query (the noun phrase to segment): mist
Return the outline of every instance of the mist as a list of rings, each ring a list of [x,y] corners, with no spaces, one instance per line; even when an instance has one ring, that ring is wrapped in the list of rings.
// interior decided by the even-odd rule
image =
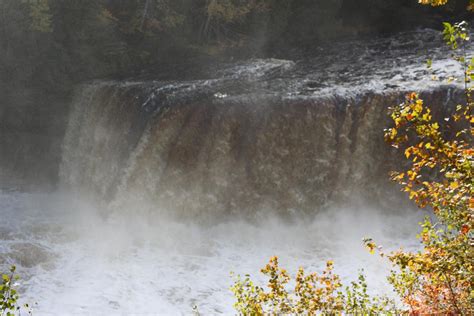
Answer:
[[[77,314],[190,314],[195,306],[204,314],[232,314],[232,295],[229,289],[233,281],[229,273],[248,274],[263,285],[266,281],[258,272],[271,256],[279,255],[282,265],[294,276],[300,265],[309,271],[320,271],[328,260],[336,260],[335,268],[347,285],[361,269],[365,270],[372,293],[393,295],[384,277],[390,268],[384,260],[364,249],[362,238],[372,236],[388,251],[403,246],[409,249],[416,249],[417,222],[422,219],[424,213],[402,210],[396,214],[385,214],[379,210],[367,208],[332,209],[319,213],[311,220],[296,219],[290,222],[270,217],[254,222],[234,220],[205,227],[197,224],[178,222],[151,214],[140,213],[140,208],[123,210],[107,217],[92,204],[63,195],[7,194],[3,193],[0,198],[7,221],[2,221],[1,236],[12,236],[2,243],[1,251],[3,260],[19,260],[15,250],[21,245],[27,259],[20,268],[22,275],[21,287],[26,290],[23,301],[36,302],[35,311],[36,315]]]
[[[345,286],[356,280],[360,270],[366,275],[370,293],[396,298],[386,278],[391,268],[386,259],[368,252],[362,238],[371,237],[385,250],[418,249],[419,221],[432,214],[418,209],[389,177],[390,171],[405,169],[404,154],[384,141],[383,132],[391,123],[387,109],[404,101],[407,93],[415,90],[433,108],[432,115],[441,123],[465,97],[463,85],[458,81],[443,83],[464,70],[449,58],[451,52],[444,44],[438,28],[442,21],[472,18],[465,13],[466,1],[452,1],[445,7],[429,8],[412,1],[314,1],[198,1],[190,0],[168,1],[48,0],[32,1],[0,0],[0,211],[0,272],[15,264],[21,278],[18,285],[22,303],[33,304],[34,315],[146,315],[233,314],[232,275],[249,275],[263,287],[267,281],[259,271],[274,255],[293,277],[300,266],[311,272],[320,272],[331,259]]]

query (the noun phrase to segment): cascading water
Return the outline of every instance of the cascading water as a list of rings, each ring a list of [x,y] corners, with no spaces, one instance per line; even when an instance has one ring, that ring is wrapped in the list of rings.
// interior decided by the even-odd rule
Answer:
[[[407,91],[422,91],[424,100],[435,109],[435,115],[441,115],[463,97],[457,85],[443,86],[427,77],[432,71],[440,78],[456,73],[460,68],[444,60],[434,62],[431,71],[421,65],[426,56],[415,51],[420,47],[439,47],[439,43],[420,42],[433,33],[421,32],[373,42],[351,42],[297,62],[276,59],[254,60],[228,65],[217,65],[201,77],[178,81],[137,80],[124,82],[99,81],[77,86],[64,142],[60,178],[61,193],[48,197],[21,193],[1,193],[0,200],[9,219],[0,224],[0,264],[17,263],[25,280],[26,300],[38,301],[38,314],[126,314],[130,313],[189,314],[195,304],[203,314],[232,313],[229,272],[257,274],[271,255],[279,255],[284,265],[294,272],[299,264],[317,272],[327,259],[335,259],[337,270],[346,281],[353,279],[358,269],[365,268],[373,292],[389,292],[383,277],[387,270],[386,263],[365,253],[360,239],[370,235],[389,248],[403,246],[416,247],[417,222],[422,215],[400,201],[397,187],[388,181],[387,172],[399,166],[397,153],[383,142],[383,129],[388,126],[387,107],[400,102]],[[442,52],[433,50],[434,57]]]
[[[383,129],[389,125],[387,107],[401,102],[408,90],[406,82],[390,82],[395,88],[380,91],[364,82],[341,91],[318,89],[310,72],[304,78],[298,73],[309,64],[296,65],[292,62],[279,60],[257,60],[221,71],[225,74],[216,79],[175,82],[97,82],[78,88],[64,144],[60,176],[63,186],[110,203],[114,209],[120,206],[149,205],[151,212],[161,211],[181,219],[211,220],[231,214],[246,218],[254,218],[266,210],[279,215],[312,214],[317,210],[358,200],[385,208],[398,207],[398,189],[388,181],[387,173],[397,167],[395,151],[383,142]],[[448,106],[462,99],[462,93],[454,87],[429,89],[423,98],[439,112],[448,111]]]
[[[315,209],[351,196],[371,195],[373,201],[382,200],[373,195],[386,195],[381,188],[387,187],[386,173],[394,166],[384,157],[390,157],[390,148],[384,145],[381,130],[389,124],[386,115],[387,105],[397,103],[404,94],[399,92],[382,96],[370,94],[348,98],[334,97],[312,98],[282,98],[278,96],[218,96],[218,87],[213,95],[185,102],[176,97],[176,103],[149,110],[146,103],[156,92],[165,89],[158,83],[154,90],[149,83],[131,84],[99,83],[81,88],[75,103],[64,147],[64,162],[61,168],[61,179],[65,185],[117,203],[124,201],[142,204],[144,199],[156,208],[164,208],[182,217],[219,216],[234,214],[253,216],[259,210],[267,209],[284,214],[290,211],[310,213]],[[178,94],[188,95],[189,91],[174,87]]]

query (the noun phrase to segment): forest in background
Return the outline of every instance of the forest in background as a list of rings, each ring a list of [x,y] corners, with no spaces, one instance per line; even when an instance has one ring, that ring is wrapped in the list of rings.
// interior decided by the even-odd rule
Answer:
[[[445,118],[445,122],[456,122],[460,128],[453,128],[454,137],[445,139],[438,122],[434,121],[431,110],[416,93],[409,94],[403,104],[390,108],[393,125],[385,131],[386,140],[400,150],[409,162],[408,168],[392,174],[392,179],[398,182],[420,208],[428,207],[434,211],[434,218],[427,217],[420,225],[422,229],[419,236],[423,249],[417,252],[398,251],[386,253],[369,238],[363,239],[370,253],[378,252],[395,266],[388,279],[405,305],[403,311],[384,298],[369,297],[363,274],[342,292],[340,278],[332,273],[333,261],[328,261],[326,269],[322,274],[306,274],[302,268],[297,273],[294,294],[288,293],[285,288],[290,279],[286,270],[280,268],[276,257],[261,271],[269,277],[268,292],[254,284],[249,277],[236,280],[233,289],[237,301],[234,307],[243,314],[261,314],[267,311],[277,313],[298,313],[337,312],[379,314],[388,309],[388,314],[422,315],[427,314],[472,315],[473,291],[472,236],[474,203],[472,178],[473,156],[472,142],[474,118],[472,114],[472,87],[474,60],[467,55],[465,48],[469,39],[467,24],[463,22],[455,24],[445,23],[444,38],[453,51],[453,58],[461,64],[467,103],[458,105],[452,115]],[[45,95],[62,95],[67,98],[69,91],[68,85],[100,75],[117,78],[139,74],[139,70],[145,68],[156,71],[168,63],[179,64],[182,60],[199,56],[210,58],[229,58],[228,51],[238,51],[237,57],[265,56],[273,41],[263,41],[257,50],[250,44],[257,38],[258,26],[265,30],[271,18],[264,24],[255,17],[268,17],[275,12],[269,4],[250,1],[237,3],[213,1],[205,2],[205,19],[198,24],[186,24],[188,17],[166,2],[145,1],[125,16],[114,10],[105,2],[94,11],[92,20],[111,32],[122,45],[120,49],[104,41],[90,42],[83,48],[104,45],[98,52],[72,50],[73,44],[59,53],[63,58],[51,68],[57,71],[49,79],[61,73],[67,80],[48,91],[43,77],[51,72],[26,72],[33,77],[4,77],[5,92],[12,95],[16,84],[24,88],[18,96],[29,96],[25,91],[39,91]],[[60,49],[62,44],[53,37],[56,27],[51,3],[44,1],[23,1],[20,9],[24,10],[23,18],[29,26],[25,31],[34,34],[36,49],[30,47],[31,54],[47,43],[56,43],[55,49]],[[12,288],[15,270],[13,266],[10,275],[2,275],[3,284],[0,293],[0,310],[15,310],[18,297],[16,290]],[[313,40],[318,43],[339,37],[385,32],[382,22],[366,29],[365,23],[347,32],[314,35]],[[161,36],[169,36],[168,46],[154,56],[148,45]],[[21,68],[15,70],[15,60],[31,56],[13,55],[12,43],[7,40],[6,51],[10,58],[10,74],[20,73]],[[139,40],[140,34],[142,43],[149,43],[139,49],[127,40]],[[445,4],[446,0],[423,0],[426,4],[439,5]],[[174,33],[191,37],[180,43]],[[97,65],[89,72],[82,69],[83,65]],[[301,49],[309,49],[314,43],[304,48],[306,41],[300,40]],[[452,18],[457,11],[451,7],[448,17]],[[43,65],[39,56],[37,61],[30,64],[36,66]],[[73,51],[85,60],[71,58]],[[74,33],[72,38],[81,39],[81,33]],[[44,36],[45,42],[38,41],[39,36]],[[346,27],[342,18],[341,31]],[[94,36],[101,36],[97,28]],[[110,49],[109,58],[103,56]],[[157,12],[167,12],[160,17]],[[280,45],[281,53],[286,50]],[[78,24],[86,23],[84,19]]]
[[[461,20],[466,14],[467,0],[458,0],[434,9],[423,6],[411,0],[222,0],[0,0],[0,134],[0,150],[3,154],[0,158],[0,184],[24,187],[25,182],[42,187],[54,186],[59,163],[60,147],[73,88],[76,84],[94,79],[122,79],[140,76],[155,79],[183,79],[198,73],[212,63],[248,58],[262,58],[266,57],[296,59],[299,51],[310,52],[316,46],[326,42],[360,36],[372,36],[423,27],[439,28],[443,20]],[[31,156],[37,159],[36,166],[28,162]]]
[[[150,68],[158,71],[163,65],[181,63],[193,59],[196,63],[207,58],[284,57],[291,49],[308,49],[324,41],[356,36],[395,32],[416,27],[439,27],[440,21],[457,19],[464,14],[467,1],[456,1],[433,12],[411,0],[376,1],[372,0],[349,1],[339,0],[251,0],[240,1],[218,0],[77,0],[1,0],[0,43],[1,82],[16,84],[21,87],[37,86],[46,89],[67,89],[70,83],[109,76],[118,77],[129,76]]]

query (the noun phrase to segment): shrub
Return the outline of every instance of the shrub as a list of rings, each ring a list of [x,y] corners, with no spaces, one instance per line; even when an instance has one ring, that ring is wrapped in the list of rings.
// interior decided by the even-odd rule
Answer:
[[[239,276],[235,277],[235,282],[231,289],[237,300],[234,306],[239,313],[243,315],[288,314],[306,314],[310,315],[321,314],[362,314],[367,315],[396,314],[397,310],[393,301],[385,297],[372,297],[367,294],[367,284],[364,276],[361,271],[357,282],[353,282],[344,290],[339,276],[333,272],[333,262],[328,260],[325,270],[320,274],[314,273],[306,274],[303,268],[299,269],[294,280],[295,284],[293,291],[289,290],[290,277],[287,271],[279,266],[278,257],[272,257],[269,262],[261,271],[268,279],[267,290],[254,284],[248,275],[243,279]]]
[[[19,303],[19,295],[16,286],[15,282],[19,280],[19,278],[16,274],[16,267],[12,266],[8,274],[2,274],[2,279],[0,285],[0,316],[7,316],[20,315],[22,308]],[[23,307],[27,310],[28,314],[32,315],[31,314],[31,310],[28,304],[25,304]]]
[[[394,126],[385,131],[386,141],[403,152],[409,166],[403,171],[392,173],[392,179],[398,182],[420,208],[430,208],[434,214],[434,219],[427,217],[421,224],[422,231],[419,235],[423,248],[416,252],[397,250],[386,255],[394,267],[388,279],[405,305],[404,310],[397,310],[393,302],[385,298],[372,297],[367,294],[367,287],[363,273],[343,294],[339,277],[332,272],[332,262],[328,262],[326,269],[321,276],[315,274],[305,275],[302,268],[297,274],[295,290],[291,293],[286,290],[290,278],[284,269],[279,268],[277,257],[272,258],[262,272],[269,277],[269,292],[255,285],[248,276],[243,281],[239,276],[232,289],[237,300],[235,307],[242,314],[282,313],[287,314],[385,314],[438,315],[474,315],[474,236],[473,232],[474,220],[474,140],[474,121],[471,82],[474,78],[474,59],[467,58],[466,45],[469,40],[466,21],[456,24],[444,23],[445,29],[443,35],[447,44],[454,52],[454,58],[462,64],[466,99],[465,104],[459,104],[453,114],[444,120],[450,125],[444,126],[434,120],[430,109],[416,93],[409,94],[403,103],[389,110]],[[365,243],[372,254],[378,248],[381,255],[386,256],[372,239],[365,239]],[[419,0],[420,3],[435,6],[446,4],[448,0]],[[470,11],[474,8],[474,0],[470,0]]]
[[[393,172],[392,179],[400,183],[411,199],[421,208],[429,208],[436,214],[434,219],[427,218],[421,224],[422,230],[419,236],[424,249],[417,252],[408,252],[401,250],[391,253],[388,257],[396,269],[392,271],[389,280],[399,295],[414,314],[455,314],[466,315],[474,313],[474,292],[472,288],[474,281],[474,249],[473,245],[474,205],[474,180],[473,176],[474,160],[473,138],[474,134],[474,117],[472,113],[473,103],[470,85],[474,60],[469,61],[464,48],[469,39],[465,22],[453,25],[445,23],[444,37],[448,45],[455,51],[461,49],[461,53],[454,57],[463,65],[466,99],[466,103],[458,105],[452,115],[444,120],[450,124],[448,133],[444,133],[439,123],[434,121],[430,110],[423,102],[416,93],[410,94],[404,103],[390,110],[394,126],[386,131],[385,136],[387,141],[397,148],[403,150],[410,166],[403,172]],[[370,248],[375,247],[369,239],[368,244]]]

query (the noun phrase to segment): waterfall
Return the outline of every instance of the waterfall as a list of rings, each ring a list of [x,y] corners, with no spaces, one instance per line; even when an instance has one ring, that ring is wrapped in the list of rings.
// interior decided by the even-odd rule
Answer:
[[[44,169],[56,176],[51,180],[59,192],[26,193],[0,191],[2,210],[0,225],[0,267],[13,264],[19,267],[26,301],[39,303],[34,310],[44,314],[97,313],[108,315],[122,313],[192,314],[194,305],[204,314],[232,314],[234,299],[229,289],[229,272],[256,277],[256,284],[264,285],[264,279],[258,279],[258,270],[275,254],[293,276],[301,265],[308,271],[323,271],[327,260],[333,260],[344,285],[350,284],[361,268],[368,275],[369,294],[394,294],[386,280],[390,267],[385,259],[368,254],[361,239],[369,235],[388,252],[401,248],[414,252],[421,246],[415,238],[420,222],[427,212],[415,211],[398,185],[389,180],[389,171],[405,168],[403,152],[383,142],[384,129],[391,125],[387,109],[404,101],[407,92],[418,91],[447,137],[451,129],[443,118],[466,98],[460,81],[442,84],[463,71],[457,63],[442,59],[449,54],[439,50],[438,31],[421,31],[368,41],[358,40],[330,44],[328,48],[316,48],[299,60],[261,59],[203,64],[187,72],[142,74],[126,81],[100,80],[83,83],[75,87],[71,103],[62,107],[64,113],[40,118],[42,122],[63,124],[66,135],[55,133],[47,147],[37,146],[37,129],[31,129],[24,134],[8,133],[17,122],[9,115],[10,123],[0,126],[4,133],[0,148],[11,151],[0,163],[0,182],[16,178],[11,166],[33,165],[32,170]],[[58,148],[62,138],[61,163],[45,164],[33,154],[19,156],[31,148]],[[426,54],[427,49],[433,61],[430,70],[425,67]],[[23,160],[4,159],[24,156]]]
[[[96,198],[116,207],[146,206],[151,211],[162,211],[181,218],[206,219],[232,215],[252,218],[269,210],[284,217],[295,213],[311,214],[330,206],[357,201],[396,208],[399,189],[388,180],[388,172],[398,167],[399,153],[383,142],[383,131],[390,123],[386,108],[401,102],[408,90],[403,88],[379,92],[360,90],[353,93],[317,93],[309,95],[300,95],[277,91],[254,92],[255,86],[275,82],[275,70],[288,72],[288,63],[276,63],[272,59],[262,73],[252,64],[252,76],[245,75],[217,79],[176,82],[143,81],[139,82],[95,82],[78,87],[63,147],[63,161],[60,173],[62,185]],[[422,96],[439,112],[461,97],[461,93],[452,87],[439,87],[428,91]]]

